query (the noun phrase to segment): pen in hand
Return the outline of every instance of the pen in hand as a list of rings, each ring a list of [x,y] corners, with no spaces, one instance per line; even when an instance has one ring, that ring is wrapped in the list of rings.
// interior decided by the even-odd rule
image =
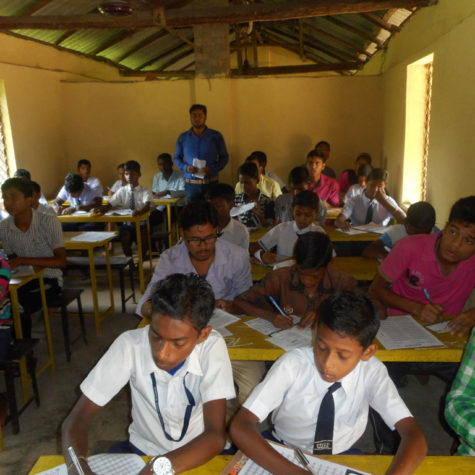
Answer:
[[[285,313],[272,296],[269,296],[268,298],[274,306],[285,319],[291,324],[293,324],[293,320],[290,316]]]
[[[298,460],[304,467],[306,469],[312,474],[316,474],[316,473],[312,468],[309,463],[309,461],[305,456],[300,448],[294,448],[295,455]]]

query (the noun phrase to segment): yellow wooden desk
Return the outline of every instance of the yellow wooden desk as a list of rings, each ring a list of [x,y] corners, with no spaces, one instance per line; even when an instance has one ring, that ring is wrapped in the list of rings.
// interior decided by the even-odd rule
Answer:
[[[331,265],[333,268],[351,275],[358,281],[372,281],[377,273],[379,265],[379,262],[375,259],[371,259],[363,257],[337,257],[332,260]]]
[[[113,284],[110,263],[110,255],[108,247],[108,243],[116,236],[117,232],[96,232],[104,235],[104,237],[97,240],[87,241],[73,241],[72,238],[79,235],[84,234],[84,232],[63,232],[66,250],[85,250],[88,252],[90,276],[91,280],[91,287],[93,302],[95,324],[96,334],[101,334],[101,321],[110,314],[115,315],[113,291]],[[110,298],[110,306],[105,310],[101,312],[99,307],[97,287],[97,280],[94,257],[94,250],[100,247],[104,247],[105,251],[107,274]]]
[[[29,282],[35,279],[39,279],[39,283],[42,302],[44,323],[46,339],[48,351],[48,360],[36,370],[36,375],[40,374],[50,367],[53,377],[55,373],[55,365],[50,324],[43,277],[44,272],[47,268],[38,267],[34,267],[34,274],[17,277],[13,274],[9,284],[9,288],[15,333],[16,338],[21,339],[23,338],[18,296],[18,289]],[[20,375],[24,402],[28,401],[30,396],[29,391],[29,379],[26,368],[26,361],[23,357],[20,362]]]
[[[324,228],[327,234],[332,242],[369,242],[377,240],[382,235],[375,233],[364,233],[353,235],[349,235],[342,232],[338,230],[338,229],[331,225],[330,226],[326,225]]]
[[[255,282],[261,281],[268,273],[272,272],[272,267],[269,267],[265,265],[256,264],[252,263],[251,266],[251,271],[252,281]]]
[[[250,230],[249,235],[249,242],[252,243],[256,243],[272,228],[265,227],[261,227],[256,229]]]
[[[62,222],[67,223],[82,223],[86,222],[97,223],[115,223],[130,222],[135,223],[136,227],[138,257],[139,275],[140,289],[143,294],[145,291],[145,286],[144,267],[142,251],[142,240],[140,230],[140,222],[145,219],[147,227],[147,234],[149,254],[150,268],[150,272],[153,273],[153,266],[151,248],[151,238],[149,216],[151,211],[137,216],[128,215],[124,216],[88,215],[58,215],[58,219]]]
[[[326,220],[335,220],[341,212],[343,208],[332,208],[327,210],[327,213],[325,217]]]
[[[169,246],[172,247],[172,238],[171,215],[171,205],[174,205],[177,209],[177,203],[184,198],[182,197],[177,197],[173,198],[166,198],[168,199],[160,198],[154,198],[154,204],[158,206],[161,205],[165,205],[167,209],[167,227],[169,234]],[[176,241],[180,240],[179,239],[178,220],[178,212],[177,216],[175,228]]]

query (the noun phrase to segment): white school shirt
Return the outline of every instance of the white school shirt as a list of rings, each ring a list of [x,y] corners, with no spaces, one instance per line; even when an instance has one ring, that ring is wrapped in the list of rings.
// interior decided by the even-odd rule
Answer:
[[[345,217],[350,219],[353,226],[356,226],[365,224],[367,210],[371,201],[373,201],[374,205],[372,222],[379,225],[386,226],[393,217],[393,215],[386,210],[376,199],[371,200],[367,197],[366,193],[362,192],[346,201],[343,208],[342,213]],[[388,195],[385,199],[395,208],[401,211],[396,201]]]
[[[123,185],[121,180],[116,180],[112,186],[111,185],[110,191],[112,191],[114,193],[118,191]]]
[[[220,238],[243,248],[247,252],[249,252],[249,232],[247,227],[243,224],[235,219],[231,218],[228,224],[222,230],[220,234]]]
[[[174,195],[177,197],[181,196],[185,197],[185,181],[183,172],[180,170],[173,170],[168,180],[164,176],[161,172],[156,174],[153,179],[152,188],[153,193],[161,192],[167,190],[175,192]],[[185,200],[184,198],[178,202],[177,206],[185,206]],[[156,208],[162,212],[165,207],[165,205],[160,205]]]
[[[263,236],[259,242],[264,250],[270,250],[275,246],[277,246],[277,255],[288,257],[293,256],[294,247],[299,235],[309,232],[320,232],[326,234],[324,229],[320,226],[313,223],[303,229],[299,229],[295,221],[288,221],[279,224],[271,229]]]
[[[128,184],[123,186],[109,198],[109,204],[113,207],[121,207],[125,209],[130,209],[130,195],[132,191],[134,195],[135,209],[140,209],[144,207],[149,202],[153,207],[153,196],[151,190],[140,185],[140,184],[133,188]]]
[[[271,368],[265,378],[253,391],[242,406],[256,415],[261,423],[272,410],[272,422],[274,426],[274,435],[289,446],[296,446],[312,454],[317,419],[322,400],[331,384],[322,379],[316,367],[312,348],[307,347],[290,351],[281,356]],[[335,415],[333,445],[333,454],[338,454],[351,448],[363,434],[367,425],[369,406],[373,407],[381,416],[387,425],[392,429],[399,420],[412,416],[388,375],[386,367],[375,356],[366,362],[360,361],[350,373],[340,380],[342,386],[333,393],[335,405]]]
[[[286,185],[282,179],[276,174],[267,170],[265,171],[265,175],[277,182],[281,189],[286,187]]]
[[[103,192],[103,188],[101,183],[99,179],[95,177],[89,176],[85,183],[87,183],[90,187],[98,190],[100,196],[102,196]]]
[[[79,196],[73,197],[66,189],[64,185],[60,190],[57,196],[60,200],[65,201],[69,201],[71,206],[88,205],[94,204],[96,198],[102,197],[100,190],[92,187],[86,183],[84,183],[83,190]]]
[[[358,184],[355,184],[350,186],[346,194],[345,195],[344,202],[346,203],[348,200],[349,199],[360,194],[366,189],[362,187],[362,186]]]
[[[235,393],[231,366],[226,345],[222,336],[213,329],[205,341],[195,346],[182,367],[173,375],[157,367],[153,361],[149,339],[149,326],[139,329],[127,331],[117,338],[79,387],[86,397],[99,406],[104,406],[128,383],[130,383],[132,407],[132,422],[129,427],[129,441],[146,454],[164,454],[186,444],[204,432],[203,404],[214,400],[235,398]],[[164,420],[165,430],[176,440],[181,434],[188,400],[184,388],[184,383],[193,396],[195,403],[191,415],[187,432],[180,442],[170,441],[165,436],[157,412],[151,374],[155,373],[160,411]]]
[[[37,209],[37,211],[45,214],[51,214],[55,216],[56,216],[56,214],[54,210],[51,206],[42,204],[43,203],[39,203]]]

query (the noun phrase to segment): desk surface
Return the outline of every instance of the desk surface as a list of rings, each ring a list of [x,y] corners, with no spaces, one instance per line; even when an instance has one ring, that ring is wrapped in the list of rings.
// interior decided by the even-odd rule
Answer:
[[[63,232],[64,242],[65,240],[65,246],[67,250],[87,249],[89,247],[96,247],[103,246],[116,237],[118,233],[116,231],[106,232],[100,232],[94,231],[95,235],[99,237],[99,234],[103,235],[103,238],[87,241],[72,241],[72,237],[87,233],[85,232]],[[113,234],[113,236],[110,235]]]
[[[150,210],[144,213],[136,216],[128,215],[107,215],[103,214],[91,215],[88,214],[84,215],[59,215],[57,216],[60,221],[65,223],[72,222],[76,223],[85,222],[89,223],[98,222],[139,222],[145,219],[150,215]]]
[[[457,475],[473,475],[475,461],[473,457],[463,456],[428,456],[423,461],[415,473],[421,475],[446,475],[449,473],[457,473]],[[375,455],[353,456],[352,455],[321,456],[330,461],[375,474],[384,474],[392,461],[392,456],[381,456]],[[217,456],[202,466],[189,471],[183,472],[188,475],[219,475],[231,459],[231,456]],[[39,458],[28,475],[34,475],[46,470],[53,468],[64,463],[63,456],[43,456]]]
[[[175,204],[179,202],[181,200],[185,198],[184,196],[182,197],[162,198],[154,198],[153,200],[155,205],[160,205]]]
[[[251,243],[255,243],[259,241],[271,228],[265,227],[259,227],[261,228],[254,229],[249,231],[249,242]]]
[[[346,234],[340,231],[332,225],[327,225],[323,227],[332,242],[369,242],[377,240],[382,235],[375,233],[363,233],[359,234],[351,235]]]
[[[46,269],[46,267],[33,267],[33,269],[34,273],[26,275],[24,275],[16,276],[14,272],[12,272],[11,278],[9,282],[9,286],[21,287],[30,281],[37,278],[42,274],[43,274]]]

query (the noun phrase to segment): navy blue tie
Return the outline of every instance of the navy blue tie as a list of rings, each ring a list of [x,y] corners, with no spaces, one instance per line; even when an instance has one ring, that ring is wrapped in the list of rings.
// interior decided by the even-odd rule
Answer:
[[[364,224],[367,224],[372,222],[373,218],[373,212],[376,204],[373,200],[369,203],[368,207],[365,222]]]
[[[322,400],[319,411],[318,416],[315,434],[313,454],[332,454],[333,444],[333,434],[334,426],[335,408],[333,396],[333,392],[340,388],[342,383],[337,382],[328,388],[327,392]]]

